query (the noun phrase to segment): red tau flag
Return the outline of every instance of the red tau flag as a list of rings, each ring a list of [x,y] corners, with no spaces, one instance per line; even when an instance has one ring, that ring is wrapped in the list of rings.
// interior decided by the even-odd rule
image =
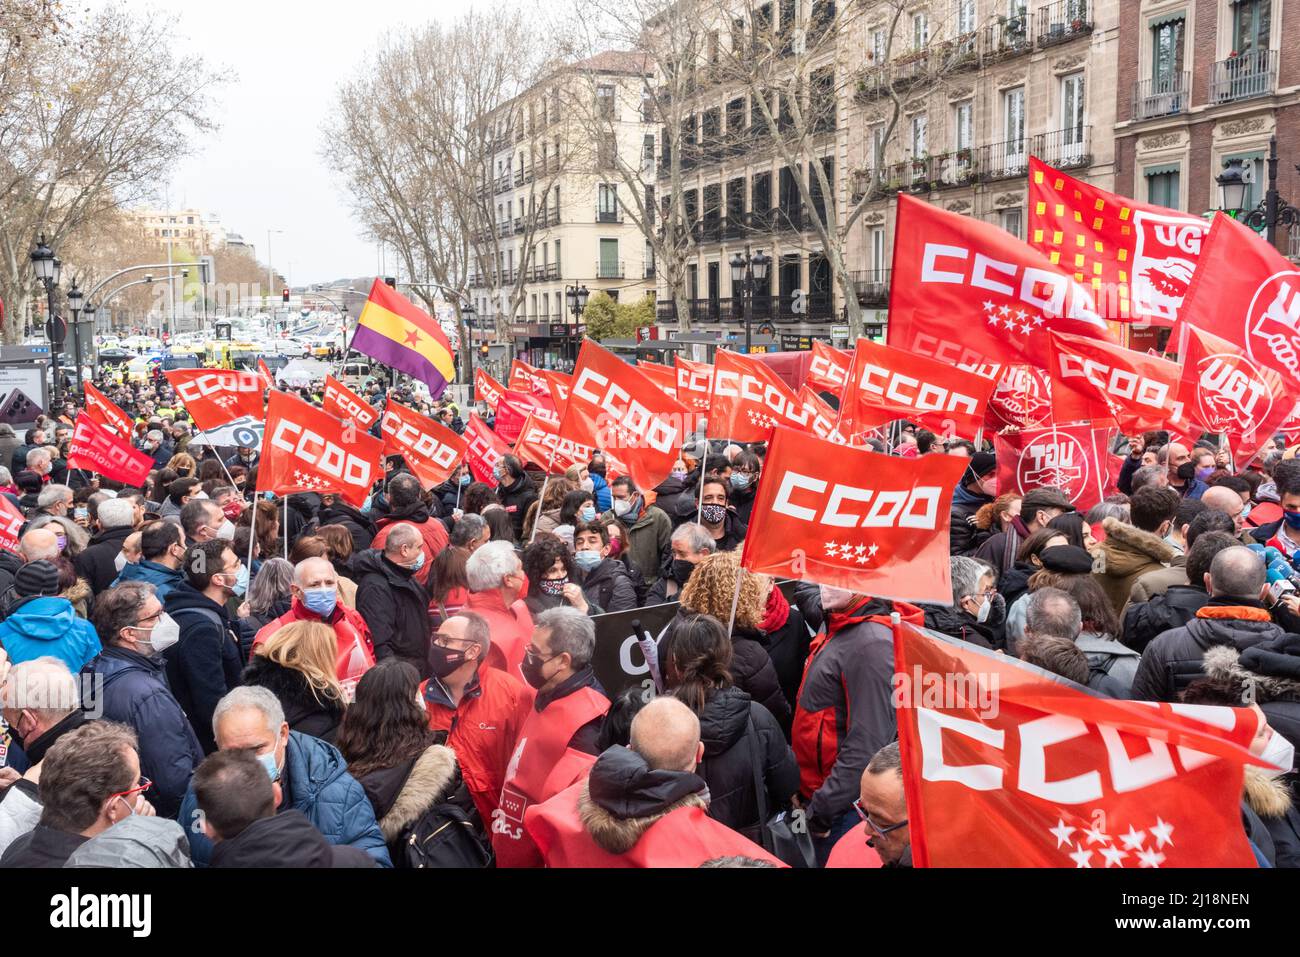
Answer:
[[[85,391],[85,413],[92,421],[107,428],[122,438],[129,439],[133,433],[132,420],[93,384],[87,381],[84,385]]]
[[[77,417],[67,459],[68,467],[89,470],[111,480],[134,486],[140,486],[154,467],[153,459],[135,449],[104,426],[97,423],[86,413]]]
[[[973,437],[983,425],[987,400],[995,384],[991,379],[921,356],[884,346],[867,339],[858,339],[849,375],[841,397],[839,425],[843,433],[859,432],[896,419],[914,420],[941,435]]]
[[[1078,511],[1084,511],[1099,503],[1105,496],[1111,481],[1109,473],[1111,465],[1106,446],[1111,430],[1094,428],[1090,422],[1015,431],[997,435],[995,440],[998,492],[1003,493],[1014,492],[1022,494],[1035,488],[1048,487],[1059,489]]]
[[[467,442],[466,459],[475,480],[495,487],[498,483],[494,473],[495,467],[505,455],[510,454],[510,447],[475,414],[471,414],[462,437]]]
[[[894,629],[895,674],[893,684],[913,861],[917,867],[1253,867],[1256,862],[1240,823],[1243,765],[1261,763],[1247,751],[1258,721],[1251,709],[1111,700],[1013,659],[899,623]]]
[[[1226,435],[1235,461],[1242,465],[1268,444],[1290,417],[1296,406],[1295,392],[1278,372],[1252,362],[1232,343],[1195,327],[1183,324],[1184,349],[1179,397],[1185,405],[1187,417],[1204,431]]]
[[[1171,326],[1176,318],[1198,262],[1209,226],[1203,219],[1108,192],[1073,178],[1030,157],[1028,234],[1030,245],[1048,257],[1049,261],[1091,288],[1101,315],[1108,319]]]
[[[484,401],[495,413],[499,400],[506,391],[503,386],[482,368],[477,368],[475,372],[475,398]]]
[[[949,523],[952,496],[967,462],[954,456],[929,455],[909,460],[833,444],[796,430],[779,427],[774,430],[744,545],[742,564],[751,571],[816,582],[881,597],[949,604],[952,599],[949,558]]]
[[[743,442],[765,441],[772,427],[780,425],[807,430],[818,437],[842,445],[848,443],[832,419],[821,416],[815,407],[806,407],[784,382],[764,363],[755,359],[725,350],[716,353],[713,380],[713,397],[708,424],[709,436]]]
[[[627,466],[628,473],[640,489],[653,489],[669,475],[695,418],[682,403],[669,397],[646,375],[589,339],[583,342],[576,367],[565,415],[558,431],[559,436],[610,451]]]
[[[446,481],[464,457],[467,449],[467,442],[451,430],[436,421],[397,403],[388,398],[381,426],[384,454],[400,454],[415,475],[427,489]]]
[[[257,492],[270,491],[278,495],[304,491],[339,493],[349,502],[358,507],[362,505],[379,475],[383,446],[381,441],[287,393],[273,390],[268,403],[265,433],[258,473]]]
[[[360,396],[332,377],[327,374],[324,385],[324,396],[322,406],[325,412],[343,420],[353,419],[361,430],[368,430],[379,417],[379,413]]]
[[[806,384],[815,390],[827,392],[839,396],[848,377],[853,354],[847,351],[835,349],[820,340],[813,340],[812,347],[813,355]]]
[[[1186,432],[1183,405],[1178,396],[1181,371],[1177,363],[1102,341],[1058,333],[1051,333],[1052,417],[1057,423],[1092,420],[1096,425],[1111,419],[1128,435],[1180,426]]]
[[[213,429],[246,415],[261,419],[264,413],[263,394],[265,390],[261,376],[255,372],[228,370],[174,370],[163,373],[200,430]]]
[[[1046,353],[1046,334],[1052,329],[1110,340],[1110,332],[1098,313],[1091,292],[1037,251],[994,224],[946,211],[906,194],[899,194],[889,313],[889,345],[993,378],[998,370],[992,367],[1010,363],[1042,364]]]
[[[5,496],[0,496],[0,549],[17,554],[19,541],[19,532],[28,520]]]

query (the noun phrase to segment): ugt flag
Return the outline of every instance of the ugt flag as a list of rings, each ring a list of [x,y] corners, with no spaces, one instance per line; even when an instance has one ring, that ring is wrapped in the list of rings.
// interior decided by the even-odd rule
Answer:
[[[894,626],[895,673],[893,684],[913,861],[919,867],[1067,867],[1071,868],[1254,867],[1256,862],[1243,830],[1240,813],[1244,764],[1263,764],[1247,750],[1258,721],[1251,709],[1129,701],[1095,697],[1082,687],[1005,656],[900,623]]]
[[[905,459],[834,444],[797,430],[777,426],[773,433],[756,496],[741,563],[753,572],[811,581],[878,597],[950,604],[952,599],[949,558],[950,503],[967,460],[942,454]]]
[[[455,377],[452,348],[439,323],[380,279],[375,278],[350,345],[354,349],[425,383],[433,399],[437,399]]]
[[[258,472],[257,491],[285,495],[296,492],[336,492],[353,505],[361,507],[379,475],[383,444],[380,439],[360,431],[352,422],[346,423],[287,393],[272,390],[267,408],[266,427]]]
[[[134,486],[141,486],[154,466],[153,459],[135,449],[104,426],[95,422],[91,416],[84,413],[77,417],[67,459],[68,466],[97,473],[111,480]]]

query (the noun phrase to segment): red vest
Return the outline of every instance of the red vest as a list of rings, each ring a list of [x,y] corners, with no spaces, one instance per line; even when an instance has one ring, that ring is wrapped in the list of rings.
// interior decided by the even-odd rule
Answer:
[[[882,868],[882,862],[877,852],[866,844],[866,822],[861,822],[841,837],[833,847],[826,864],[826,868]]]
[[[256,633],[253,644],[254,649],[282,627],[301,621],[323,622],[333,628],[336,638],[336,674],[348,702],[354,700],[356,687],[361,677],[375,664],[368,627],[359,613],[340,604],[336,606],[335,622],[325,621],[305,608],[299,600],[295,598],[289,612],[271,621]]]
[[[552,702],[542,712],[532,709],[522,729],[508,768],[491,829],[498,867],[543,867],[541,855],[523,828],[525,810],[531,805],[540,804],[586,776],[596,757],[570,748],[568,744],[579,729],[608,711],[609,700],[588,686]]]
[[[648,828],[632,848],[624,854],[612,854],[597,845],[583,826],[578,809],[578,800],[585,783],[585,778],[541,804],[529,807],[525,814],[525,828],[538,847],[547,867],[558,868],[694,868],[711,859],[738,855],[768,861],[779,866],[786,866],[761,847],[724,825],[708,817],[704,810],[696,806],[680,807],[661,818]]]

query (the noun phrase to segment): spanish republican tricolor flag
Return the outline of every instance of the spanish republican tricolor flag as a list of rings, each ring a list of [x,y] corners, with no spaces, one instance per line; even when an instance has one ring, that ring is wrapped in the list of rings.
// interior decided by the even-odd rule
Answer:
[[[352,348],[382,363],[412,376],[427,385],[433,398],[438,398],[455,376],[452,349],[439,324],[422,310],[376,277],[352,340]]]

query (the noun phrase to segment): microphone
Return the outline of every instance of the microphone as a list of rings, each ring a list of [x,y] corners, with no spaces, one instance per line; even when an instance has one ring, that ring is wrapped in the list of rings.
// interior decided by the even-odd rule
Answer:
[[[1267,577],[1270,596],[1275,604],[1284,598],[1296,593],[1300,584],[1300,574],[1284,559],[1277,559],[1268,566]]]
[[[1277,548],[1273,546],[1267,546],[1257,543],[1253,543],[1247,546],[1249,550],[1259,555],[1264,561],[1266,566],[1271,568],[1274,562],[1279,561],[1286,562],[1286,556]]]

